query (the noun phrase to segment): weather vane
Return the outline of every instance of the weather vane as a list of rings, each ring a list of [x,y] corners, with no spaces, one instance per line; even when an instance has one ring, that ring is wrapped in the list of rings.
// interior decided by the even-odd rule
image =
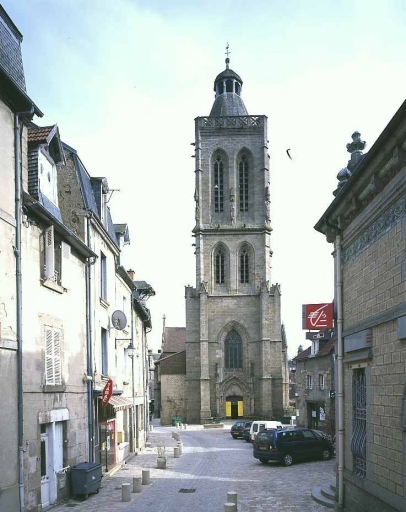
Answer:
[[[227,59],[228,57],[231,52],[229,50],[229,43],[227,42],[226,50],[225,54],[227,55]]]

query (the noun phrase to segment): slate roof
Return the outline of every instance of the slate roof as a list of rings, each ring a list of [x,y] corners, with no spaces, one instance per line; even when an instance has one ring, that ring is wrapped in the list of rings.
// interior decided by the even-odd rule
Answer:
[[[231,69],[226,69],[220,73],[216,78],[214,82],[214,91],[216,91],[216,85],[218,81],[228,79],[235,79],[239,81],[242,86],[243,82],[240,76],[235,72]]]
[[[334,340],[328,340],[319,350],[315,355],[310,358],[313,358],[322,357],[328,355],[334,348]],[[291,360],[296,362],[302,361],[309,358],[311,355],[311,347],[310,347],[301,352],[295,357]]]
[[[91,178],[89,174],[78,155],[76,150],[63,142],[62,146],[70,152],[71,152],[79,180],[80,185],[85,208],[90,211],[101,221],[100,213],[94,193],[94,188],[91,182],[95,183],[104,179],[105,178]],[[119,249],[113,222],[111,216],[110,207],[107,208],[106,230],[113,244]]]
[[[164,333],[163,346],[162,345],[163,354],[167,355],[170,353],[176,353],[186,349],[186,327],[165,327]]]
[[[26,92],[26,88],[23,65],[21,50],[21,44],[23,37],[7,14],[3,7],[0,4],[0,65],[7,74],[21,90],[21,91]]]
[[[215,99],[213,106],[210,113],[210,117],[235,116],[244,116],[249,115],[242,99],[238,94],[232,92],[228,92],[220,95]]]
[[[43,114],[39,109],[27,95],[21,49],[21,44],[23,37],[2,6],[0,4],[0,87],[9,104],[11,105],[14,111],[26,111],[33,107],[36,115],[42,118]]]

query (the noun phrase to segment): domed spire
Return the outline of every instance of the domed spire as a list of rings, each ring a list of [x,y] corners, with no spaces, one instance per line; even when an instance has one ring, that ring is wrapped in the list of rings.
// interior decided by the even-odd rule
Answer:
[[[234,116],[240,116],[249,115],[243,101],[240,96],[243,82],[240,76],[231,69],[229,67],[230,60],[229,57],[229,45],[227,42],[226,51],[227,56],[225,60],[226,65],[226,69],[217,76],[214,82],[215,100],[209,117]]]

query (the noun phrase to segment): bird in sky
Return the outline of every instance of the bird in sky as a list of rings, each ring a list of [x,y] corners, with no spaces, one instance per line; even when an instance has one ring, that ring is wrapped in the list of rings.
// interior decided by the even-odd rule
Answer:
[[[289,158],[292,160],[292,158],[289,152],[290,152],[290,149],[287,149],[286,152]]]

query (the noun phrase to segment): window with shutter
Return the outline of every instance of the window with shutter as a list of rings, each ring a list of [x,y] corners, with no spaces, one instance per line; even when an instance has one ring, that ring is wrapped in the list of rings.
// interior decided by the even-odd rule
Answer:
[[[54,244],[55,246],[54,239],[54,226],[50,226],[45,230],[44,234],[45,256],[45,263],[44,267],[45,278],[49,279],[54,281],[55,271],[55,255]]]
[[[71,284],[72,279],[71,275],[71,249],[70,245],[64,242],[61,242],[61,251],[62,255],[61,262],[61,280],[65,288],[68,288]]]
[[[62,383],[61,368],[61,330],[47,326],[45,326],[45,371],[46,385],[59,385]]]

